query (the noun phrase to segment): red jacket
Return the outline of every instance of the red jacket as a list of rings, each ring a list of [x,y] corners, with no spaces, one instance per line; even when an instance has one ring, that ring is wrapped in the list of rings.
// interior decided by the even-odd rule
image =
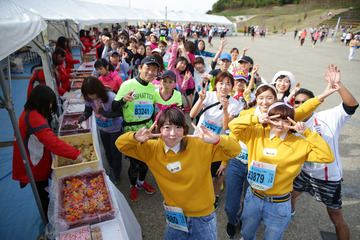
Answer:
[[[45,118],[40,113],[35,110],[24,110],[18,121],[22,140],[24,141],[26,152],[35,181],[43,181],[49,179],[52,173],[51,164],[52,162],[51,153],[75,160],[81,152],[81,151],[67,144],[54,135]],[[16,139],[15,138],[13,153],[13,173],[12,178],[21,182],[22,183],[29,183],[29,182],[24,165]]]
[[[83,37],[80,38],[82,39],[80,39],[85,48],[82,48],[83,54],[85,54],[91,51],[92,45],[91,41],[87,38]]]
[[[28,87],[27,94],[27,98],[28,98],[30,93],[33,89],[34,88],[34,84],[38,85],[39,84],[46,84],[45,80],[44,73],[43,69],[39,69],[41,70],[35,70],[30,80]]]
[[[65,50],[65,59],[66,67],[65,67],[67,71],[67,72],[71,72],[71,68],[72,69],[74,68],[74,64],[77,64],[81,62],[77,59],[73,59],[72,56],[71,52],[69,50]]]
[[[58,85],[58,89],[60,86],[66,93],[66,91],[70,91],[70,83],[69,79],[71,78],[71,75],[68,73],[63,65],[64,64],[56,66],[56,69],[58,72],[60,80],[61,86]],[[60,89],[59,92],[60,94]]]

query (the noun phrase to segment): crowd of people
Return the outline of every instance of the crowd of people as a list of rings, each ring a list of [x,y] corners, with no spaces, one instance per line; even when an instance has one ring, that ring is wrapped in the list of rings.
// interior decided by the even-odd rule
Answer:
[[[333,222],[339,239],[349,239],[350,233],[341,211],[341,192],[342,170],[338,147],[338,138],[341,129],[358,107],[358,102],[342,83],[339,68],[330,64],[324,77],[328,83],[323,92],[315,97],[310,90],[300,88],[293,74],[288,71],[278,71],[269,84],[258,73],[260,67],[247,53],[250,48],[244,47],[241,52],[234,46],[229,53],[223,51],[228,42],[224,34],[216,51],[205,51],[206,44],[196,26],[190,26],[184,31],[159,25],[147,34],[148,26],[136,28],[98,32],[82,31],[83,54],[95,49],[97,58],[92,76],[85,78],[81,90],[85,100],[85,110],[77,122],[82,122],[94,114],[106,155],[111,168],[110,178],[115,184],[122,175],[122,153],[131,164],[127,172],[130,184],[130,200],[139,201],[138,189],[150,194],[156,193],[156,189],[145,181],[149,168],[164,198],[164,208],[168,224],[163,239],[217,239],[216,211],[220,200],[219,192],[226,176],[225,210],[228,222],[225,228],[230,239],[236,238],[236,226],[241,225],[241,234],[244,239],[255,239],[255,234],[261,222],[265,224],[264,239],[280,239],[295,213],[295,198],[303,192],[308,192],[324,203]],[[42,83],[34,79],[31,84],[32,88],[20,122],[24,127],[22,131],[24,138],[40,142],[47,151],[82,161],[80,152],[58,141],[45,121],[56,110],[51,89],[43,89]],[[41,157],[30,149],[37,146],[28,141],[28,153],[34,170],[38,171],[35,180],[41,189],[49,177],[49,169],[45,170],[51,158]],[[64,74],[71,74],[73,65],[77,63],[59,43],[53,59]],[[342,101],[337,107],[321,112],[314,112],[324,99],[335,92],[340,94]],[[14,154],[14,163],[21,171],[14,171],[13,178],[20,181],[20,185],[28,183],[24,169],[19,167],[21,159],[15,141]],[[36,97],[35,91],[49,92],[46,100]],[[193,133],[185,121],[188,116],[192,119]],[[67,89],[67,81],[59,81],[58,88]],[[210,35],[212,29],[209,29],[208,46],[212,47]],[[211,63],[207,65],[207,58],[211,58]],[[245,199],[241,205],[242,194]]]

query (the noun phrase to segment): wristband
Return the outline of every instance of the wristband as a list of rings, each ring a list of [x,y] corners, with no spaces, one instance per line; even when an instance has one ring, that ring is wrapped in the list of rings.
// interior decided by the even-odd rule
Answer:
[[[217,51],[223,51],[221,49],[217,49]]]
[[[220,141],[221,138],[219,134],[218,136],[219,137],[218,140],[212,145],[217,145]]]

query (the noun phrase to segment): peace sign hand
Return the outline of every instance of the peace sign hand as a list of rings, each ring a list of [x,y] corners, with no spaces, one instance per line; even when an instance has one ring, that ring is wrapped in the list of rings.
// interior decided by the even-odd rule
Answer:
[[[279,125],[271,120],[278,117],[280,117],[280,114],[276,115],[269,116],[267,113],[263,113],[259,115],[258,114],[258,119],[259,123],[263,124],[263,123],[267,124],[265,123],[271,123],[275,125]]]
[[[152,132],[155,127],[157,122],[155,121],[150,128],[151,129],[146,129],[146,127],[144,126],[134,134],[134,139],[138,141],[143,143],[150,139],[150,138],[159,137],[162,135],[160,134],[153,134]]]
[[[188,81],[192,76],[191,72],[189,71],[185,73],[184,77],[184,81]]]
[[[204,126],[202,124],[200,128],[198,128],[195,124],[191,123],[191,124],[195,130],[196,130],[198,134],[196,135],[187,135],[187,137],[194,138],[198,138],[203,140],[204,142],[213,144],[219,141],[221,136],[213,132]]]
[[[304,122],[296,122],[292,119],[289,117],[286,118],[293,124],[295,125],[293,126],[288,126],[289,129],[293,129],[294,130],[300,134],[302,135],[308,127],[306,126]]]
[[[206,97],[206,90],[208,86],[209,82],[206,82],[205,88],[203,88],[203,84],[200,84],[201,90],[198,94],[199,94],[199,97],[201,101],[204,101]]]

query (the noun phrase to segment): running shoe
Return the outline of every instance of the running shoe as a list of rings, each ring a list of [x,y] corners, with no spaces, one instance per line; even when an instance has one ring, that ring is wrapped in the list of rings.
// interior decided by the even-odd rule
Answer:
[[[154,188],[145,181],[144,182],[141,186],[138,181],[138,183],[137,183],[136,187],[139,189],[143,189],[146,193],[151,194],[155,193],[157,191]]]
[[[130,194],[130,198],[133,202],[137,202],[139,199],[138,195],[137,188],[136,186],[130,186],[131,193]]]

